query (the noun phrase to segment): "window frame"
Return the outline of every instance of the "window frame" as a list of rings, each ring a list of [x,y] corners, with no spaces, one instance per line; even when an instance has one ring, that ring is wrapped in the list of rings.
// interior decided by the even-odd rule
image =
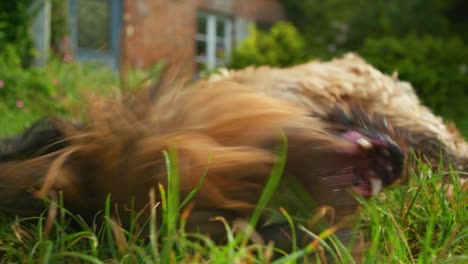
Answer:
[[[195,47],[197,47],[199,41],[205,41],[206,57],[199,56],[197,48],[195,49],[196,55],[196,63],[204,63],[209,71],[218,67],[222,67],[229,63],[233,43],[233,21],[232,17],[215,13],[211,13],[202,11],[197,11],[197,25],[195,37]],[[198,19],[203,16],[206,20],[205,27],[205,33],[201,35],[198,25]],[[224,36],[220,37],[217,36],[217,21],[223,21],[224,31]],[[222,43],[224,50],[223,58],[217,57],[217,45]]]
[[[120,66],[120,49],[121,47],[120,38],[122,23],[122,0],[101,0],[103,1],[107,1],[109,5],[109,32],[109,51],[102,51],[89,48],[82,48],[78,47],[78,25],[77,2],[80,0],[68,0],[69,6],[70,28],[71,45],[75,58],[80,61],[97,61],[109,66],[114,70],[118,70]]]

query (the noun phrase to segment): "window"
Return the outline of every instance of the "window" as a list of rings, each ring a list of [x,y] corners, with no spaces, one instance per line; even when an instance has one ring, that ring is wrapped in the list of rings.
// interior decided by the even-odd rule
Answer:
[[[78,60],[91,60],[98,61],[115,69],[119,67],[119,57],[120,49],[119,36],[121,21],[121,0],[69,0],[71,23],[71,30],[72,44],[75,55]]]
[[[213,69],[224,66],[229,62],[229,58],[232,48],[232,20],[228,17],[219,15],[204,13],[199,13],[197,16],[197,33],[195,37],[196,41],[196,52],[197,72],[206,69]]]

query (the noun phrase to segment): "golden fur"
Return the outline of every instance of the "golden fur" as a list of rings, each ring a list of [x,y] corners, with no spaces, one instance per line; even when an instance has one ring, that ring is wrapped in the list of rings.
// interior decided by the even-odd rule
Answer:
[[[356,145],[343,138],[340,131],[346,131],[347,125],[329,118],[329,112],[337,111],[355,121],[358,128],[376,130],[394,140],[404,153],[406,143],[438,164],[439,140],[445,153],[458,168],[466,168],[467,144],[455,131],[450,130],[425,107],[420,104],[411,86],[379,72],[355,55],[350,54],[341,59],[325,62],[314,62],[286,69],[275,69],[264,67],[241,70],[207,81],[201,81],[189,87],[170,87],[153,101],[144,96],[127,97],[119,100],[94,100],[89,107],[89,114],[84,127],[78,127],[61,120],[49,121],[64,135],[59,139],[66,142],[67,146],[47,154],[19,159],[10,159],[0,163],[0,208],[20,213],[38,214],[42,209],[41,199],[56,191],[63,191],[66,206],[76,212],[91,218],[102,208],[107,194],[111,194],[112,202],[123,208],[128,208],[133,199],[137,211],[148,205],[148,192],[159,183],[166,184],[166,167],[163,151],[173,147],[177,148],[181,187],[181,197],[187,196],[200,182],[204,171],[208,170],[207,176],[194,199],[195,206],[190,216],[188,226],[219,237],[223,232],[222,225],[213,224],[209,218],[221,215],[229,221],[250,216],[275,160],[274,147],[281,143],[283,131],[288,139],[288,160],[284,177],[297,177],[318,205],[332,205],[343,216],[352,212],[357,207],[348,190],[352,180],[345,177],[336,181],[329,175],[338,175],[351,166],[343,157],[347,153],[356,151]]]

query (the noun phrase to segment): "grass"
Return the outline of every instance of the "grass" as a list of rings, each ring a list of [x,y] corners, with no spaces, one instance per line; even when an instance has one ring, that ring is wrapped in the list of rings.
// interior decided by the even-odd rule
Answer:
[[[316,263],[327,263],[324,252],[336,263],[352,263],[350,250],[339,242],[332,232],[317,234],[310,233],[311,237],[324,238],[317,241],[277,259],[271,258],[274,249],[272,245],[254,245],[247,243],[248,233],[235,233],[222,217],[214,220],[224,222],[228,235],[226,244],[218,245],[208,237],[201,234],[184,232],[188,210],[181,208],[190,208],[189,198],[196,193],[197,189],[187,197],[178,197],[178,176],[177,161],[174,148],[165,153],[169,177],[167,187],[158,186],[158,191],[163,195],[160,202],[155,201],[155,190],[150,191],[150,203],[151,213],[149,219],[144,219],[140,212],[132,212],[132,221],[127,229],[122,228],[117,220],[111,217],[111,208],[110,199],[103,205],[102,224],[84,222],[79,216],[74,215],[61,206],[60,197],[41,216],[30,218],[4,216],[0,218],[0,253],[2,257],[1,263],[276,263],[293,263],[304,258],[305,254],[311,254]],[[466,191],[462,191],[457,174],[450,170],[434,170],[419,162],[416,169],[409,172],[410,177],[407,183],[390,189],[378,197],[368,200],[361,200],[362,207],[358,216],[361,220],[360,229],[367,238],[368,243],[362,263],[468,263],[468,195]],[[279,151],[279,158],[272,172],[268,183],[259,202],[258,208],[251,220],[251,224],[255,225],[261,209],[267,206],[267,202],[273,194],[281,176],[286,156],[284,149]],[[162,209],[162,223],[157,225],[157,207]],[[137,228],[136,222],[143,220],[147,228]]]
[[[468,259],[468,196],[466,190],[462,190],[458,176],[451,170],[433,170],[429,167],[419,162],[418,169],[410,172],[408,183],[387,191],[383,197],[369,201],[361,201],[363,205],[362,216],[370,235],[370,247],[366,255],[366,260],[373,260],[377,263],[465,263]]]

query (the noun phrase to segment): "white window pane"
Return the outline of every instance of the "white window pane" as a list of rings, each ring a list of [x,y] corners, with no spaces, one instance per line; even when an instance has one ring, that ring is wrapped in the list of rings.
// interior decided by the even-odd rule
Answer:
[[[235,38],[234,40],[237,45],[239,43],[248,36],[249,32],[249,26],[253,24],[252,22],[244,18],[238,17],[237,19],[236,17],[234,28],[235,34]]]
[[[232,20],[227,20],[225,24],[225,40],[224,38],[225,54],[224,59],[225,63],[229,63],[232,49],[233,41],[233,26]]]
[[[110,7],[108,1],[96,0],[78,0],[77,3],[78,37],[78,48],[86,48],[104,51],[109,51],[110,47]]]
[[[207,43],[204,41],[197,40],[196,43],[196,55],[200,57],[206,57],[207,55]]]
[[[220,38],[224,38],[225,36],[225,20],[221,18],[217,17],[216,22],[216,37]]]
[[[219,59],[224,59],[226,50],[225,51],[225,47],[224,44],[217,44],[216,47],[216,58]]]
[[[210,69],[214,69],[216,66],[216,16],[210,14],[207,18],[207,38],[208,36],[207,43],[207,67]]]
[[[203,34],[203,35],[207,34],[207,16],[202,14],[199,14],[197,17],[197,33],[199,34]]]
[[[205,62],[204,67],[207,69],[213,69],[217,67],[224,66],[229,60],[229,54],[231,51],[233,30],[231,18],[218,15],[206,13],[199,13],[197,17],[197,33],[195,36],[196,46],[197,62]],[[201,66],[197,66],[197,70],[201,70]]]
[[[206,57],[196,56],[196,62],[204,62],[202,63],[206,62]]]
[[[196,40],[205,41],[207,41],[207,36],[205,35],[197,34],[195,37]]]

